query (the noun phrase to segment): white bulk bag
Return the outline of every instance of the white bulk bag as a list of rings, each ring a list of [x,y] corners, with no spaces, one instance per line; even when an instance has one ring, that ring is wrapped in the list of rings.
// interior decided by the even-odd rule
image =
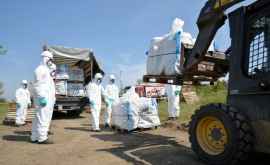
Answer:
[[[140,98],[141,105],[140,110],[141,108],[139,116],[138,128],[152,128],[160,125],[160,120],[158,114],[158,106],[155,98]]]
[[[181,40],[181,36],[183,32],[183,29],[184,21],[178,18],[176,18],[173,23],[171,29],[171,31],[167,34],[161,37],[156,37],[152,39],[149,51],[148,50],[147,65],[147,74],[150,75],[170,75],[181,74],[181,71],[179,70],[180,66],[180,62]]]
[[[131,89],[120,98],[118,103],[113,105],[112,110],[112,118],[111,122],[112,126],[114,126],[121,129],[131,131],[137,128],[138,127],[139,115],[139,107],[140,101],[139,95],[135,92],[135,88],[133,86]]]

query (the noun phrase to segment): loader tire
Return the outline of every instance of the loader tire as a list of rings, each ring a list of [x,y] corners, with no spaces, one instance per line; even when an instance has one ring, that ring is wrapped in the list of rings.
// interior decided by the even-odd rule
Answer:
[[[194,114],[190,123],[189,134],[190,135],[189,140],[190,140],[192,149],[202,161],[208,164],[213,165],[234,165],[238,163],[247,159],[249,154],[253,149],[254,137],[252,128],[250,123],[247,117],[236,109],[232,107],[222,104],[208,104],[210,105],[203,106],[198,110]]]

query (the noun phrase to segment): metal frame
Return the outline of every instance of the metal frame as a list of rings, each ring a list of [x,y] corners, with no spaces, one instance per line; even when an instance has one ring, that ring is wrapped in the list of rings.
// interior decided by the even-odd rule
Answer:
[[[270,15],[270,0],[262,0],[257,2],[256,2],[247,7],[242,7],[231,13],[229,15],[231,42],[230,69],[230,75],[228,87],[229,92],[228,93],[227,104],[237,109],[248,116],[253,127],[256,138],[256,150],[258,151],[270,153],[270,131],[266,131],[270,129],[270,104],[269,100],[270,96],[270,72],[264,72],[259,68],[252,73],[252,74],[248,72],[255,66],[256,62],[250,66],[249,64],[257,59],[252,57],[260,54],[256,51],[250,57],[250,52],[254,50],[249,48],[254,38],[251,29],[251,25],[257,20],[266,15]]]

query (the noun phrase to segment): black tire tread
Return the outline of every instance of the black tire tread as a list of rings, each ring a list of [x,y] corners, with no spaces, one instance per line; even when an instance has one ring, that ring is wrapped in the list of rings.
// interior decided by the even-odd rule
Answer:
[[[238,140],[238,144],[236,144],[237,149],[235,153],[232,155],[232,159],[222,162],[212,162],[211,160],[207,160],[206,164],[207,163],[215,165],[230,165],[234,165],[239,163],[244,160],[246,160],[249,154],[253,149],[254,137],[253,130],[248,118],[243,114],[236,109],[230,106],[222,104],[210,104],[203,106],[196,110],[194,114],[192,116],[189,125],[192,125],[195,118],[202,113],[201,111],[202,109],[206,110],[214,106],[217,109],[223,110],[228,116],[234,124],[239,132]],[[197,151],[199,150],[198,149],[194,143],[192,136],[194,133],[192,129],[189,129],[189,135],[190,135],[189,139],[191,143],[191,146],[193,150],[199,157],[199,158],[203,157],[202,153]]]

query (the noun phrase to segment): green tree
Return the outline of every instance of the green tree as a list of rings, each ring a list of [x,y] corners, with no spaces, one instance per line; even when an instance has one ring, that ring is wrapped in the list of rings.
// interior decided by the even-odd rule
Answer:
[[[3,84],[4,83],[0,82],[0,102],[4,102],[5,100],[5,99],[1,97],[4,93]]]
[[[0,45],[0,55],[3,55],[7,53],[7,50],[4,46]]]

